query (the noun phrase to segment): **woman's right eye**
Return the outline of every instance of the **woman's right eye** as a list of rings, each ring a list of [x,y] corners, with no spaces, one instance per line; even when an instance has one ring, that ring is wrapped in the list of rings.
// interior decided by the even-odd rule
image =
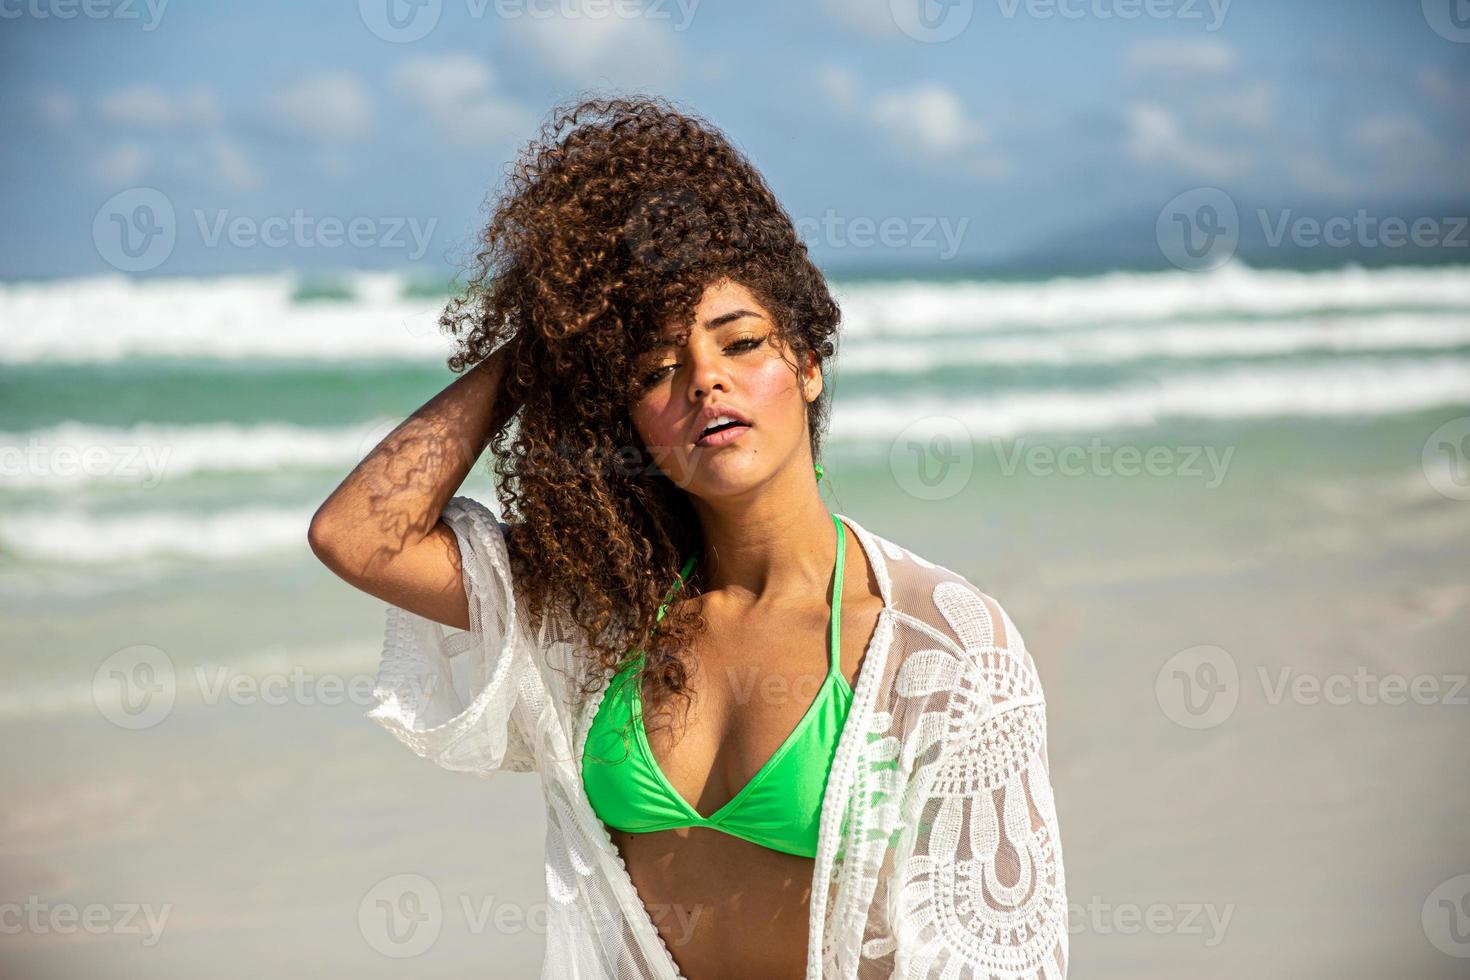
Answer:
[[[668,364],[660,367],[644,377],[642,383],[646,386],[650,386],[657,383],[663,378],[664,372],[675,366],[674,364]]]

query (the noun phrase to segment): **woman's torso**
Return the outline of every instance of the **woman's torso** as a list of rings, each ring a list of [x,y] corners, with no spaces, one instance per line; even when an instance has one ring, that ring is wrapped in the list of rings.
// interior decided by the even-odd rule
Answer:
[[[735,613],[706,596],[703,613],[710,626],[688,658],[690,699],[674,698],[648,711],[647,738],[659,767],[674,789],[702,815],[711,815],[743,789],[786,741],[821,691],[832,665],[827,648],[829,606],[822,602]],[[813,859],[759,845],[713,828],[695,826],[635,834],[608,828],[642,900],[682,973],[691,980],[728,976],[801,977],[805,969]],[[854,687],[883,603],[862,547],[847,548],[842,595],[839,672],[850,689]]]

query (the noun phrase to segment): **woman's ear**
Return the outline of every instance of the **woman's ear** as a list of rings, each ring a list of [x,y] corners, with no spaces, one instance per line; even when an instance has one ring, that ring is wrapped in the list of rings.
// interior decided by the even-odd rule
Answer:
[[[821,368],[821,359],[815,351],[807,351],[805,357],[805,366],[802,373],[803,391],[808,405],[816,401],[824,389],[824,381]]]

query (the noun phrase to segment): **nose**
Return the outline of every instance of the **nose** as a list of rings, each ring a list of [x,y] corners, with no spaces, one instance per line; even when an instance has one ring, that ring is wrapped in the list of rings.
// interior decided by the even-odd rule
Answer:
[[[701,400],[717,389],[728,394],[729,388],[728,363],[714,343],[708,340],[698,343],[691,337],[687,353],[690,360],[690,393],[693,400]]]

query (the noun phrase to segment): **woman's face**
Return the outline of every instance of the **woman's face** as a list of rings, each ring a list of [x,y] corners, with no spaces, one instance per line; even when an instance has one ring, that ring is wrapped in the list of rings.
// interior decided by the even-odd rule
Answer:
[[[681,344],[678,325],[669,324],[662,333],[662,346],[652,351],[637,367],[642,390],[632,408],[633,425],[665,475],[685,490],[699,497],[735,495],[753,488],[787,466],[812,465],[805,409],[822,392],[821,366],[813,354],[799,376],[791,352],[781,347],[772,316],[743,285],[727,279],[707,287],[695,312],[695,325]],[[722,410],[749,423],[701,440],[707,410]]]

